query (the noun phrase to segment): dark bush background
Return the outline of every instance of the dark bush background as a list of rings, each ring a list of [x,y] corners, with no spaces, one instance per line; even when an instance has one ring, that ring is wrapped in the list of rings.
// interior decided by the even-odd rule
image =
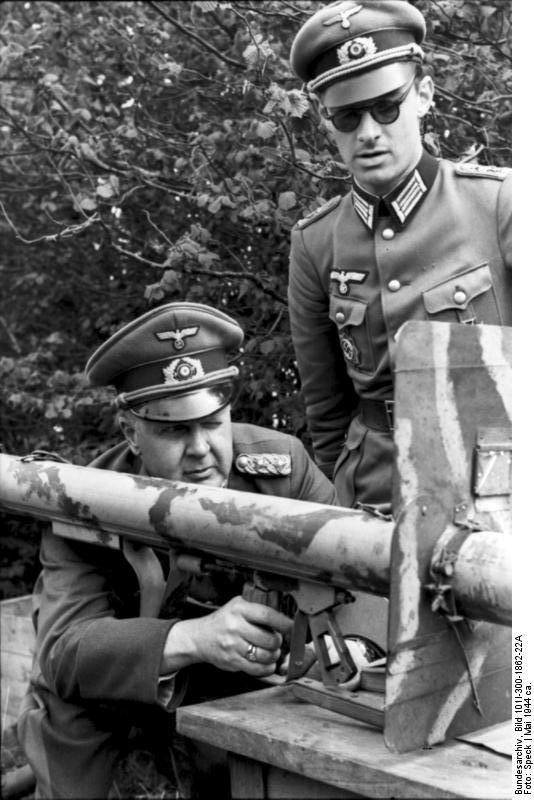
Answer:
[[[117,440],[108,390],[87,389],[82,372],[88,355],[117,328],[154,305],[184,299],[216,305],[236,317],[247,333],[244,348],[236,357],[243,378],[233,417],[305,435],[305,424],[289,331],[285,296],[289,233],[295,221],[347,187],[347,175],[335,149],[321,130],[287,61],[295,30],[322,4],[307,0],[246,2],[4,2],[0,7],[0,277],[3,297],[0,312],[0,439],[5,452],[22,455],[36,448],[55,451],[81,465]],[[435,108],[424,130],[425,143],[444,157],[498,165],[511,164],[511,3],[507,0],[414,0],[428,20],[427,54],[436,82]],[[28,591],[37,571],[38,523],[3,515],[0,594],[7,597]]]

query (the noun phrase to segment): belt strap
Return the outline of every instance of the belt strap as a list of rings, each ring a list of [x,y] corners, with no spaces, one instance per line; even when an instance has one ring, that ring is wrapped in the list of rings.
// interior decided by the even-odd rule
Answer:
[[[393,432],[394,428],[394,400],[377,400],[361,398],[358,411],[358,417],[365,426],[380,431]]]

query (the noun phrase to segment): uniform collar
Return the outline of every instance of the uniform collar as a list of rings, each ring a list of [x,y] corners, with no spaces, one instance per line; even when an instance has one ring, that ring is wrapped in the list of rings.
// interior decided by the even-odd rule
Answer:
[[[388,195],[382,198],[378,197],[367,192],[353,181],[352,194],[352,203],[356,212],[370,231],[374,231],[379,215],[379,205],[382,201],[390,216],[397,222],[400,227],[404,226],[422,202],[432,186],[438,171],[438,160],[424,150],[420,160],[412,172]]]

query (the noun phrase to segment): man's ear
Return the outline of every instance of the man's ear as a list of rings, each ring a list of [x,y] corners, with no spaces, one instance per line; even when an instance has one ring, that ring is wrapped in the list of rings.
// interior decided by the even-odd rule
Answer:
[[[139,455],[140,451],[137,439],[137,428],[136,421],[132,419],[129,415],[124,414],[120,414],[118,418],[118,423],[122,433],[130,448],[130,449],[134,455]]]
[[[417,86],[417,93],[418,97],[417,100],[418,108],[417,112],[420,119],[428,113],[432,105],[434,93],[434,84],[432,79],[429,75],[425,75],[419,82]]]
[[[333,131],[333,125],[322,115],[321,110],[323,107],[320,96],[314,93],[310,93],[308,97],[310,104],[312,116],[317,126],[327,137],[330,143],[336,146],[336,140]]]

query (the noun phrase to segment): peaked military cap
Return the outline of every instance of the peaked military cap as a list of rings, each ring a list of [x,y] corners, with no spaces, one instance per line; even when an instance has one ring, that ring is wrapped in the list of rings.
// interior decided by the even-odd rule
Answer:
[[[294,71],[307,85],[308,91],[322,94],[339,82],[358,77],[358,94],[346,102],[360,102],[396,90],[411,77],[406,71],[405,62],[423,62],[424,55],[420,44],[424,39],[426,28],[423,16],[414,6],[404,0],[341,0],[324,7],[310,17],[298,32],[291,49],[290,60]],[[322,99],[326,106],[345,105],[345,97],[331,90]]]
[[[205,305],[185,302],[175,302],[151,310],[121,328],[97,349],[86,364],[86,376],[92,385],[113,385],[119,393],[116,402],[119,408],[129,408],[137,415],[146,419],[165,421],[183,421],[205,417],[224,407],[231,400],[238,368],[229,365],[228,354],[239,347],[243,340],[243,331],[233,319],[224,313]]]

